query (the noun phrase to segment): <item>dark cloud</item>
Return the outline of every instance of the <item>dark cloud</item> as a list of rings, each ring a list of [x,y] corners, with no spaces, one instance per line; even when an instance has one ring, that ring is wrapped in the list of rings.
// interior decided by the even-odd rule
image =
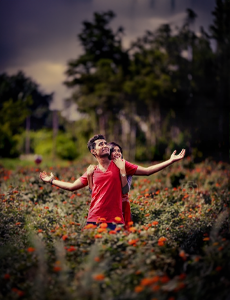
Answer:
[[[27,70],[34,79],[46,88],[54,90],[61,95],[60,88],[61,84],[64,79],[63,73],[66,67],[67,61],[78,56],[82,51],[76,36],[81,30],[83,20],[92,20],[92,14],[96,11],[100,12],[112,9],[118,17],[111,23],[114,28],[122,25],[125,29],[125,34],[124,41],[126,46],[138,36],[142,35],[146,29],[151,30],[155,30],[160,24],[168,22],[175,24],[182,21],[185,16],[185,12],[186,8],[191,8],[197,13],[198,17],[194,26],[198,29],[201,24],[207,28],[212,20],[211,12],[215,5],[215,0],[143,0],[139,1],[135,0],[118,0],[114,1],[102,0],[2,0],[0,3],[0,26],[1,30],[0,37],[0,72],[8,71],[15,72],[19,69]],[[47,72],[47,77],[43,81],[42,68]],[[49,76],[53,76],[53,81],[48,79]],[[57,80],[55,86],[55,75]]]

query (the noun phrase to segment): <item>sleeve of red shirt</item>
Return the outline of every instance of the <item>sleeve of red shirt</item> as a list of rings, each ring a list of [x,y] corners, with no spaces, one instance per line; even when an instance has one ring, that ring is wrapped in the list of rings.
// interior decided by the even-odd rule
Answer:
[[[127,161],[125,162],[126,174],[128,175],[132,175],[130,176],[134,175],[138,167],[138,166]]]
[[[87,186],[88,185],[87,172],[85,172],[80,178],[81,181],[84,186]]]

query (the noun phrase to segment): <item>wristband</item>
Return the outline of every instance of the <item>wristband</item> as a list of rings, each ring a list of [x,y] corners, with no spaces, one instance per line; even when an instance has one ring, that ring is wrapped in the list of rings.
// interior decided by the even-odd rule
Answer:
[[[127,175],[125,174],[120,173],[121,176],[124,177]]]
[[[48,182],[52,185],[52,183],[54,179],[55,178],[50,178],[52,179]]]

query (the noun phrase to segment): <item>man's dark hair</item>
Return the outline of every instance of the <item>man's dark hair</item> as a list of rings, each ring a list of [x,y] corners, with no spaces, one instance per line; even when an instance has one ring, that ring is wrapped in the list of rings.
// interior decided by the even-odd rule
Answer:
[[[118,144],[114,142],[110,142],[109,144],[110,148],[110,153],[109,158],[111,161],[111,155],[114,150],[115,145],[116,146],[119,147],[119,148],[121,152],[121,158],[123,158],[123,152],[122,147]]]
[[[100,139],[104,139],[105,141],[105,137],[103,135],[99,134],[94,136],[88,141],[87,146],[90,152],[92,149],[95,149],[95,141]]]

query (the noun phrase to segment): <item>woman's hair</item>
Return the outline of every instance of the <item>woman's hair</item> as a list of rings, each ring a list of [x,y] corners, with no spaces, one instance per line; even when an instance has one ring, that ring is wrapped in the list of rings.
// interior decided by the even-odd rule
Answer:
[[[115,145],[116,146],[119,147],[119,148],[121,152],[121,158],[123,158],[123,152],[122,147],[118,144],[114,142],[110,142],[108,145],[110,146],[110,153],[109,158],[111,161],[111,155],[114,150]]]

